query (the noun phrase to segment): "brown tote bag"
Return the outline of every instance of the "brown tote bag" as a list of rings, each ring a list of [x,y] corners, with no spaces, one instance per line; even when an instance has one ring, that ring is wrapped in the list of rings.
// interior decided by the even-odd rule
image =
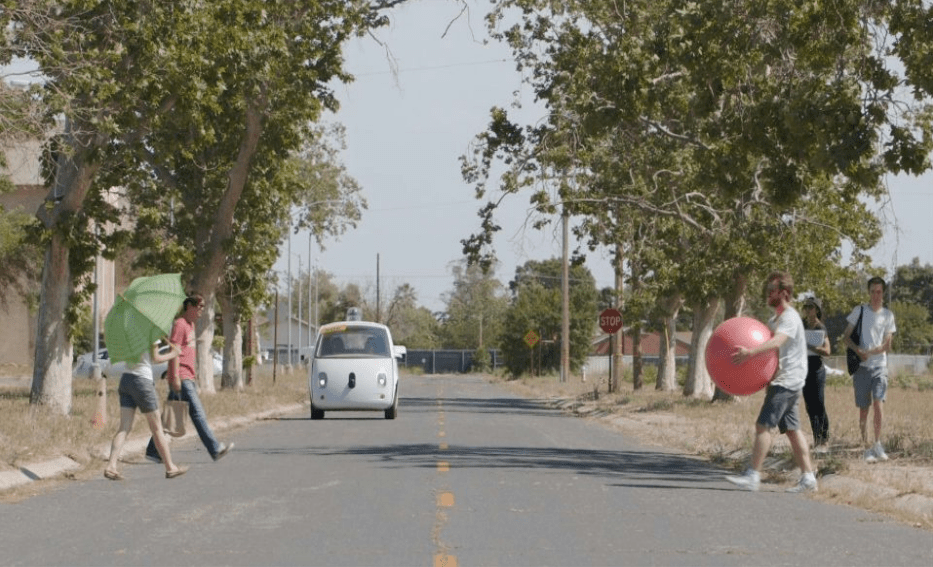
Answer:
[[[168,435],[174,437],[180,437],[185,435],[189,404],[185,401],[177,400],[167,400],[164,405],[161,417],[162,421],[163,431]]]

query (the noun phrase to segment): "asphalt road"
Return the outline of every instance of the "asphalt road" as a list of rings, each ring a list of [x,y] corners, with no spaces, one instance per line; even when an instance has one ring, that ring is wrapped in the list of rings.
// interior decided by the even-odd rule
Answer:
[[[70,483],[64,488],[0,507],[0,564],[9,565],[825,565],[933,565],[933,535],[860,510],[817,502],[805,496],[769,490],[755,494],[739,490],[722,479],[722,472],[699,460],[645,448],[592,421],[572,417],[513,396],[475,377],[412,377],[403,377],[398,420],[384,420],[381,413],[329,413],[324,421],[310,421],[306,413],[263,423],[235,432],[236,450],[215,464],[198,444],[187,442],[174,447],[175,460],[192,466],[186,476],[166,481],[163,467],[151,464],[125,465],[126,481],[93,480]]]

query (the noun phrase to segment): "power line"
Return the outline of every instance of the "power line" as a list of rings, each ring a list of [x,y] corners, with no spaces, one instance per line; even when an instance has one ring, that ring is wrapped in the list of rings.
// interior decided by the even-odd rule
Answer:
[[[505,63],[510,61],[506,58],[481,61],[458,63],[453,63],[444,65],[428,66],[400,69],[394,72],[400,74],[406,72],[424,71],[441,70],[462,67],[486,65],[496,63]],[[381,75],[393,74],[393,71],[375,71],[373,72],[354,74],[357,78],[361,77]]]

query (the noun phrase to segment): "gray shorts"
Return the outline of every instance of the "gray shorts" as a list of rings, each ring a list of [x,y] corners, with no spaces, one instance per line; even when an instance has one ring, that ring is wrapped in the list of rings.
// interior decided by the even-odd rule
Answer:
[[[765,398],[756,423],[770,429],[778,426],[780,433],[798,430],[800,427],[798,409],[801,391],[792,391],[780,386],[770,385],[767,389]]]
[[[887,368],[883,366],[879,367],[868,368],[860,366],[852,377],[853,381],[855,400],[856,405],[860,408],[864,409],[870,407],[873,400],[885,401],[886,393],[888,383]]]
[[[158,397],[153,380],[130,373],[123,373],[121,378],[118,390],[120,398],[120,407],[133,409],[138,408],[143,414],[158,410]]]

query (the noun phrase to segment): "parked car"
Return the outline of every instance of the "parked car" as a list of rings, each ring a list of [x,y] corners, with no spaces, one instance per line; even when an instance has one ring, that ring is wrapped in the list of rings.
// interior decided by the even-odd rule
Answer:
[[[99,348],[98,353],[98,362],[103,378],[118,378],[126,371],[126,363],[121,361],[111,365],[107,348]],[[91,378],[92,372],[92,353],[88,352],[78,356],[73,369],[73,378]],[[153,377],[163,379],[167,376],[168,362],[153,364]],[[212,351],[213,366],[214,376],[221,375],[223,359],[220,353]],[[169,351],[169,345],[162,345],[158,351],[163,354]]]
[[[358,321],[343,321],[322,326],[319,331],[311,358],[309,374],[309,387],[311,407],[311,420],[323,419],[326,411],[366,410],[383,411],[386,419],[396,419],[398,407],[398,348],[393,345],[390,330],[384,325],[372,322]]]

